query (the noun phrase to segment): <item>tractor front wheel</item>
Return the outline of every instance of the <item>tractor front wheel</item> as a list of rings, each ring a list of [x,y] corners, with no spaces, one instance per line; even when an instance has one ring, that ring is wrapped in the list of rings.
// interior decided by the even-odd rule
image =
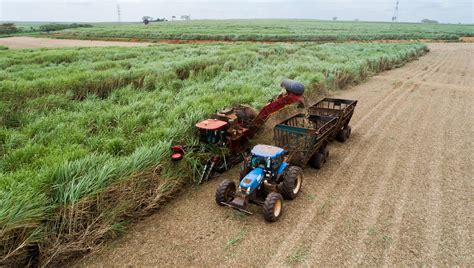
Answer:
[[[280,217],[282,213],[282,208],[283,198],[281,194],[274,192],[270,192],[272,193],[268,194],[263,205],[263,212],[265,220],[269,222],[273,222],[277,221]]]
[[[295,198],[297,198],[296,197],[300,191],[302,185],[303,177],[303,171],[300,167],[296,166],[290,166],[284,176],[283,180],[278,186],[278,188],[280,192],[285,199],[289,199],[291,200]]]
[[[215,199],[217,204],[223,206],[224,204],[222,203],[227,203],[231,202],[234,198],[236,191],[236,185],[233,181],[226,179],[225,178],[218,186],[216,190]]]

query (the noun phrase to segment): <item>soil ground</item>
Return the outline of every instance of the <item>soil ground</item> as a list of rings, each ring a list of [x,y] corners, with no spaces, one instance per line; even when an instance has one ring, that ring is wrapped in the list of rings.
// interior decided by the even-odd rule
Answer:
[[[329,146],[330,158],[321,170],[305,169],[303,190],[295,200],[284,202],[284,214],[278,223],[265,223],[258,207],[251,208],[256,214],[248,217],[228,208],[217,206],[214,200],[216,186],[223,177],[237,179],[238,167],[197,188],[189,188],[155,214],[131,226],[124,236],[100,250],[75,262],[76,266],[97,265],[118,265],[197,266],[274,266],[297,265],[308,266],[399,265],[474,266],[473,230],[474,118],[474,44],[464,43],[429,44],[431,52],[420,59],[395,70],[388,71],[371,78],[364,84],[336,93],[336,97],[355,99],[359,101],[352,122],[352,137],[345,143],[333,143]]]
[[[14,37],[0,38],[0,44],[8,47],[11,49],[39,48],[81,47],[126,46],[146,46],[152,44],[193,44],[197,43],[201,44],[208,43],[279,43],[300,43],[298,42],[259,41],[236,41],[214,40],[182,40],[164,39],[164,40],[119,38],[107,38],[95,37],[95,40],[78,40],[73,36],[64,36],[60,34],[46,34],[45,37],[28,37],[24,36],[18,37]],[[395,43],[418,42],[430,43],[435,42],[447,42],[438,40],[420,39],[422,40],[384,40],[362,41],[349,41],[349,43]],[[474,37],[464,37],[460,38],[460,42],[474,42]],[[67,39],[55,39],[58,37],[62,37]]]
[[[101,41],[81,40],[59,39],[45,38],[23,37],[8,37],[6,38],[0,38],[0,45],[6,46],[12,49],[37,48],[48,48],[71,47],[93,47],[116,46],[147,46],[151,43],[126,42],[112,41]]]

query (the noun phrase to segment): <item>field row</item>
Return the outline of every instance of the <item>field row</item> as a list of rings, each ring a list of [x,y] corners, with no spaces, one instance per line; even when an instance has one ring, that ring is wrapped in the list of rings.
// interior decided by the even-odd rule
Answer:
[[[346,85],[361,82],[374,73],[399,66],[425,53],[428,49],[422,44],[319,44],[304,44],[164,45],[136,48],[97,48],[0,51],[0,260],[19,263],[33,256],[40,256],[43,263],[85,251],[98,242],[121,231],[128,217],[154,208],[175,190],[187,179],[193,178],[200,164],[201,154],[191,154],[180,165],[172,165],[166,161],[170,145],[175,142],[188,144],[195,143],[192,127],[194,123],[217,109],[240,103],[258,107],[279,93],[279,82],[284,78],[296,79],[304,83],[309,90],[328,89],[339,89]]]
[[[84,28],[70,29],[58,32],[55,37],[60,38],[89,39],[113,39],[118,38],[125,39],[154,41],[165,40],[211,40],[234,41],[307,41],[334,42],[351,40],[358,41],[383,40],[416,40],[420,39],[443,40],[457,40],[461,37],[474,36],[474,25],[438,24],[402,23],[367,22],[338,22],[307,20],[238,20],[204,21],[182,21],[154,23],[146,26],[139,24],[96,26],[92,28]]]

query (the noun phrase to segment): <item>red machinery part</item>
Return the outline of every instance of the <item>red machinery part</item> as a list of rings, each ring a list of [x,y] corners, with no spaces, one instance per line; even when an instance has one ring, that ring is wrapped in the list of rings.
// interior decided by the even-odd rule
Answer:
[[[171,149],[173,153],[172,153],[171,157],[173,161],[177,161],[183,159],[185,152],[182,146],[176,145],[178,146],[172,146]]]
[[[197,128],[209,130],[216,130],[221,128],[227,125],[229,123],[220,120],[214,119],[208,119],[198,123],[195,125]]]
[[[267,120],[270,116],[272,114],[280,110],[286,106],[295,103],[299,103],[303,105],[304,105],[304,99],[303,95],[297,95],[290,92],[288,92],[288,93],[284,95],[280,95],[279,97],[262,108],[257,117],[254,121],[260,124]]]

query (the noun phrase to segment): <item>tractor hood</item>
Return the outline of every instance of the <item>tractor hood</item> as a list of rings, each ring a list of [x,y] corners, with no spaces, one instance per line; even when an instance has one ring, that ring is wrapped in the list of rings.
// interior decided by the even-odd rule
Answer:
[[[264,170],[261,168],[255,168],[242,179],[240,185],[242,191],[246,191],[249,194],[254,192],[260,185],[264,178]],[[249,189],[250,187],[250,190],[246,190]]]

